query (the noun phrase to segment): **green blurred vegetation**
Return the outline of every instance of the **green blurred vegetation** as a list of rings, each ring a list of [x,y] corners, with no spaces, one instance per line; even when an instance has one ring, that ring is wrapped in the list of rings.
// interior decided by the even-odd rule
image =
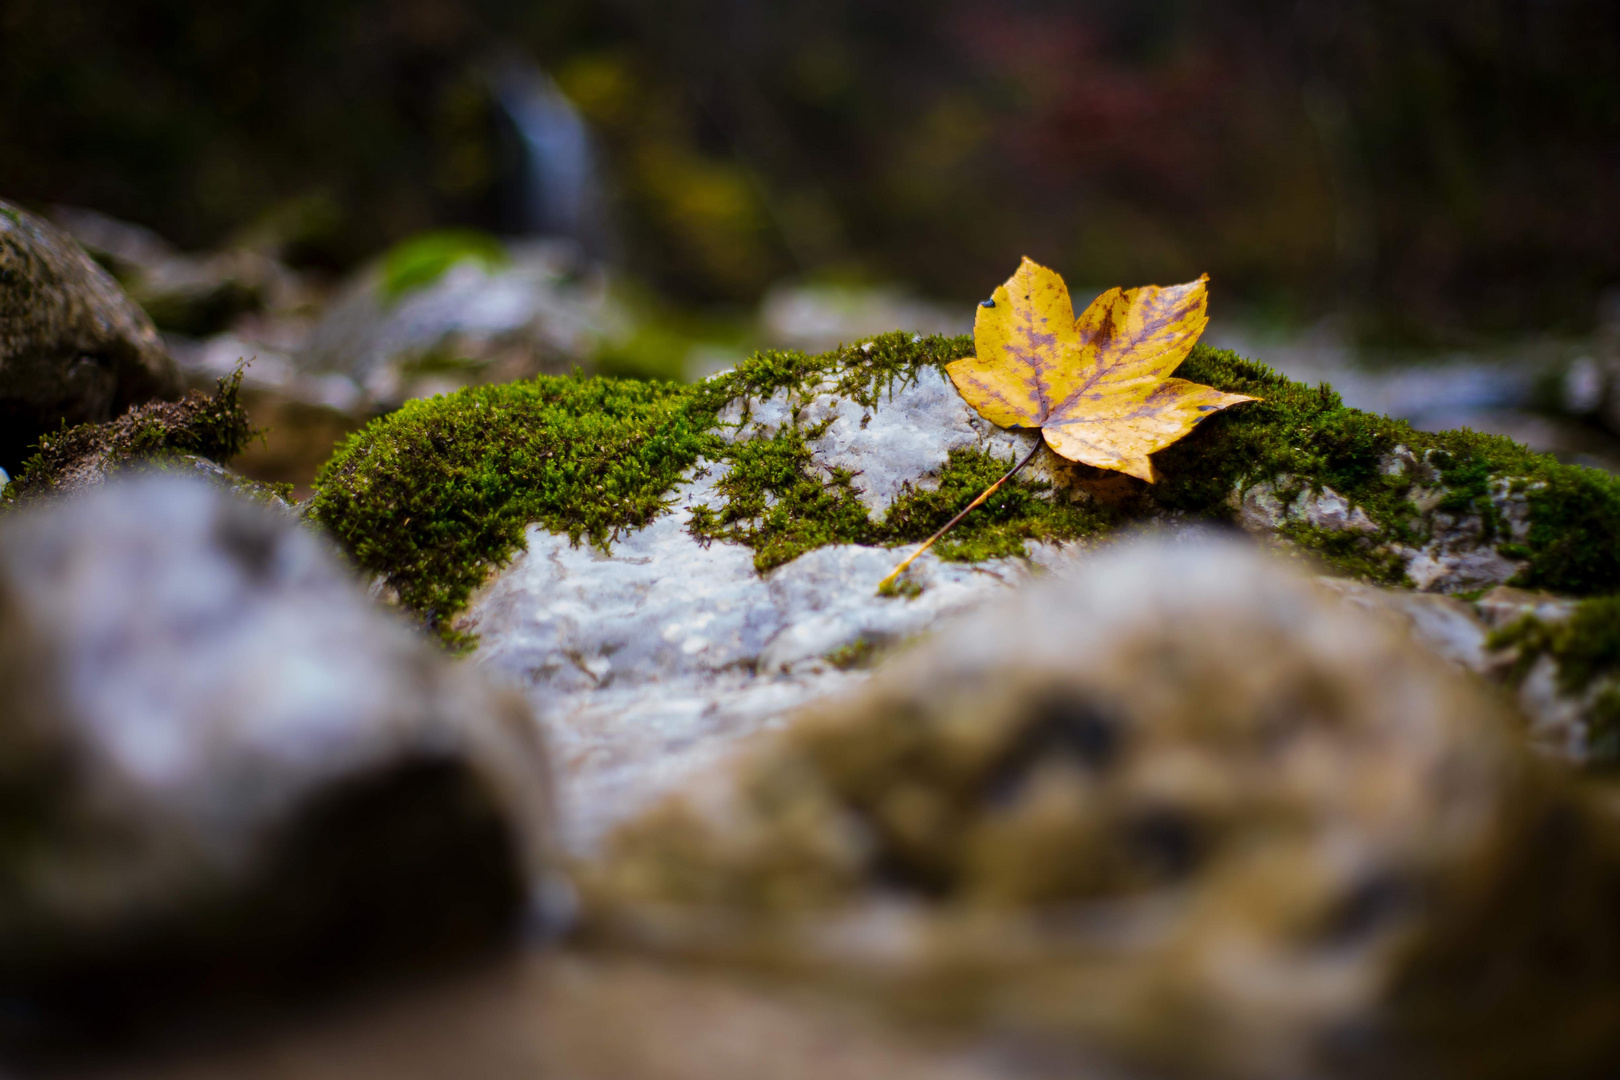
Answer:
[[[501,231],[512,147],[491,107],[490,74],[514,55],[535,57],[580,108],[603,149],[619,259],[638,277],[681,302],[750,302],[781,277],[839,273],[910,282],[935,295],[970,300],[1027,254],[1095,283],[1169,282],[1211,271],[1226,303],[1283,321],[1343,310],[1366,338],[1410,342],[1589,324],[1602,290],[1620,281],[1620,9],[1606,0],[1207,0],[1005,0],[555,0],[253,0],[209,7],[181,0],[9,0],[0,13],[0,193],[34,203],[72,202],[145,223],[191,248],[235,239],[279,247],[295,261],[345,268],[421,230],[454,227]]]
[[[482,231],[470,229],[446,229],[423,233],[396,244],[382,257],[380,289],[382,296],[390,302],[435,283],[453,266],[462,262],[472,262],[487,270],[494,270],[507,265],[510,260],[505,248],[498,239]]]

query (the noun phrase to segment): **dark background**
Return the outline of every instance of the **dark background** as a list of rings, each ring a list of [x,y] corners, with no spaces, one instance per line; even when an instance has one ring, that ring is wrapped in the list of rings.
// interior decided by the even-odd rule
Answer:
[[[1026,252],[1089,284],[1168,282],[1209,270],[1231,303],[1259,317],[1296,320],[1339,311],[1362,341],[1467,341],[1530,330],[1584,331],[1620,272],[1620,10],[1613,0],[1131,0],[946,0],[289,0],[204,3],[181,0],[0,0],[0,194],[32,205],[79,204],[144,224],[192,249],[271,236],[294,262],[341,270],[410,233],[445,224],[503,228],[503,144],[489,104],[488,74],[517,55],[538,60],[589,119],[602,150],[619,257],[630,272],[683,302],[751,301],[782,276],[906,281],[945,299],[977,298]]]

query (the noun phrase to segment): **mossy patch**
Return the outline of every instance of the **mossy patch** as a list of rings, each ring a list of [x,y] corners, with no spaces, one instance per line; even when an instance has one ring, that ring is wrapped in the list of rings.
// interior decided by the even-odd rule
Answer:
[[[141,405],[106,423],[80,425],[40,439],[36,450],[0,496],[0,505],[18,504],[53,494],[67,493],[97,482],[110,473],[137,462],[156,463],[193,456],[224,465],[243,450],[253,434],[239,397],[241,371],[219,381],[213,396],[194,390],[178,401]],[[282,490],[243,479],[239,484],[255,495],[286,498],[291,486]]]
[[[1492,634],[1487,641],[1488,648],[1517,650],[1507,677],[1514,683],[1522,682],[1539,658],[1550,655],[1556,663],[1558,688],[1566,695],[1582,695],[1598,680],[1620,677],[1620,595],[1588,599],[1577,605],[1568,619],[1548,621],[1529,614]],[[1620,759],[1620,683],[1602,688],[1586,708],[1589,752],[1592,760],[1611,764]]]
[[[825,655],[824,659],[833,666],[843,671],[862,670],[872,668],[883,651],[882,644],[866,637],[862,636],[833,650]]]
[[[821,435],[820,430],[788,425],[770,438],[735,442],[717,453],[731,468],[716,488],[726,502],[719,510],[697,509],[690,528],[695,537],[741,542],[756,551],[755,566],[763,573],[816,548],[833,544],[895,545],[921,542],[952,518],[1014,464],[979,451],[953,449],[933,490],[909,490],[895,500],[881,519],[872,519],[854,491],[852,473],[817,463],[807,442]],[[817,356],[774,350],[758,353],[723,382],[724,398],[766,399],[782,389],[801,394],[817,386],[872,410],[881,407],[883,398],[930,366],[942,370],[950,361],[972,353],[971,338],[888,334]],[[934,550],[946,561],[976,561],[1025,554],[1027,541],[1069,540],[1092,536],[1117,522],[1118,515],[1105,507],[1050,499],[1050,484],[1018,477],[957,526]]]
[[[1512,675],[1517,679],[1523,676],[1541,655],[1550,655],[1557,661],[1559,686],[1566,694],[1583,691],[1600,677],[1620,674],[1620,595],[1590,599],[1578,604],[1569,618],[1550,622],[1529,615],[1494,633],[1487,642],[1491,648],[1517,648],[1518,654]]]
[[[684,387],[673,384],[597,378],[545,376],[508,385],[471,387],[449,395],[411,401],[348,438],[318,475],[310,516],[328,529],[364,571],[384,577],[405,606],[453,641],[449,623],[491,567],[502,564],[521,548],[523,528],[533,522],[574,539],[606,546],[620,530],[642,526],[658,513],[681,474],[721,442],[713,433],[714,409]]]
[[[824,390],[876,409],[896,386],[971,352],[971,339],[892,334],[814,356],[791,350],[762,350],[728,374],[694,385],[551,376],[418,401],[352,435],[320,475],[312,511],[367,572],[385,577],[405,605],[443,633],[485,575],[521,549],[523,527],[530,523],[607,548],[620,530],[642,526],[663,510],[676,483],[701,457],[725,470],[710,506],[696,508],[690,527],[695,537],[747,544],[764,572],[814,548],[837,543],[896,545],[921,542],[1012,464],[977,451],[952,451],[935,490],[905,492],[877,519],[857,499],[850,474],[818,464],[808,444],[819,433],[791,423],[768,437],[728,442],[718,433],[720,410],[737,399]],[[1607,539],[1620,533],[1620,481],[1595,470],[1563,465],[1499,437],[1467,431],[1420,433],[1405,423],[1347,408],[1331,388],[1302,385],[1227,351],[1199,347],[1177,375],[1264,400],[1213,415],[1182,441],[1155,456],[1162,481],[1123,503],[1055,498],[1044,483],[1019,477],[967,518],[936,549],[943,558],[975,561],[1024,552],[1029,542],[1091,537],[1150,511],[1229,519],[1233,492],[1282,477],[1303,489],[1330,487],[1365,511],[1379,530],[1371,537],[1292,525],[1293,540],[1363,577],[1398,582],[1403,571],[1389,544],[1421,542],[1422,523],[1412,501],[1415,476],[1385,468],[1397,446],[1409,449],[1447,490],[1447,509],[1493,515],[1492,487],[1509,478],[1530,502],[1530,531],[1517,556],[1528,561],[1523,583],[1582,595],[1620,590],[1620,551]]]
[[[732,469],[715,487],[726,502],[720,510],[697,507],[689,529],[695,537],[741,543],[755,550],[755,567],[763,573],[817,548],[834,544],[891,545],[920,542],[936,531],[1009,470],[1013,463],[976,450],[952,450],[935,490],[911,490],[896,499],[882,519],[874,520],[856,495],[849,471],[822,467],[814,459],[802,429],[787,427],[771,438],[737,442],[719,453]],[[934,552],[945,561],[975,562],[1027,553],[1026,542],[1071,540],[1092,536],[1115,524],[1118,516],[1105,507],[1050,499],[1050,484],[1018,477],[1007,484],[935,546]]]
[[[1509,553],[1530,563],[1518,584],[1577,594],[1620,591],[1620,549],[1609,539],[1620,534],[1620,479],[1595,469],[1563,464],[1505,438],[1464,429],[1434,433],[1417,431],[1405,422],[1349,408],[1330,387],[1300,384],[1229,351],[1197,347],[1177,372],[1179,377],[1264,399],[1213,415],[1185,439],[1154,456],[1163,478],[1152,493],[1161,505],[1203,515],[1224,516],[1231,492],[1283,476],[1319,491],[1328,486],[1360,508],[1379,526],[1379,535],[1358,542],[1303,529],[1293,539],[1354,571],[1382,581],[1398,580],[1387,557],[1376,550],[1381,543],[1419,541],[1410,473],[1388,474],[1383,466],[1399,445],[1435,467],[1447,495],[1441,510],[1481,515],[1488,540],[1499,526],[1490,493],[1491,482],[1507,478],[1528,498],[1531,526],[1526,542]]]

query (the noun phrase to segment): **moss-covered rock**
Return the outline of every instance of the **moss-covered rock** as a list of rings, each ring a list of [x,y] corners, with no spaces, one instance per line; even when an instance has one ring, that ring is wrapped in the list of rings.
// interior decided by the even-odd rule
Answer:
[[[1088,559],[1076,573],[959,620],[878,671],[859,694],[823,701],[613,834],[583,876],[587,924],[609,942],[794,974],[971,1029],[976,1025],[1069,1038],[1184,1077],[1457,1077],[1606,1076],[1620,1059],[1619,943],[1609,910],[1620,876],[1611,823],[1556,769],[1531,761],[1500,698],[1412,641],[1396,621],[1371,613],[1240,544],[1126,544]]]
[[[762,351],[731,372],[690,387],[552,376],[415,402],[352,436],[322,474],[312,512],[369,572],[386,578],[406,606],[443,630],[482,580],[521,547],[523,526],[534,523],[610,550],[615,534],[649,522],[700,457],[723,468],[713,501],[695,510],[689,530],[703,540],[745,543],[762,573],[828,544],[903,545],[926,537],[1001,473],[1034,436],[995,429],[967,410],[941,375],[945,364],[972,351],[969,339],[893,335],[816,356],[790,351]],[[1153,488],[1042,454],[1028,472],[967,519],[939,549],[944,558],[970,561],[1022,552],[1028,542],[1082,540],[1135,520],[1221,519],[1286,538],[1354,575],[1444,591],[1468,591],[1507,581],[1581,595],[1620,591],[1620,551],[1607,539],[1620,534],[1620,481],[1597,470],[1560,464],[1503,438],[1469,431],[1419,432],[1403,422],[1347,408],[1330,388],[1301,385],[1227,351],[1198,347],[1177,374],[1264,400],[1216,415],[1155,458],[1163,479]]]
[[[17,476],[0,493],[0,508],[52,496],[71,494],[102,483],[117,472],[139,467],[165,467],[195,472],[252,496],[279,502],[289,501],[290,485],[268,485],[237,476],[222,467],[243,450],[253,434],[239,399],[241,372],[220,380],[213,396],[191,390],[181,400],[138,405],[112,421],[79,425],[40,439],[36,452],[23,465]]]
[[[1530,716],[1547,717],[1572,748],[1569,755],[1610,767],[1620,762],[1620,596],[1604,596],[1578,602],[1532,602],[1505,609],[1488,643],[1498,651],[1501,674],[1516,688],[1523,708]]]
[[[64,424],[107,421],[134,404],[157,398],[177,397],[182,389],[178,370],[164,349],[150,320],[120,289],[116,282],[67,236],[44,221],[10,204],[0,202],[0,469],[14,470],[39,438]]]

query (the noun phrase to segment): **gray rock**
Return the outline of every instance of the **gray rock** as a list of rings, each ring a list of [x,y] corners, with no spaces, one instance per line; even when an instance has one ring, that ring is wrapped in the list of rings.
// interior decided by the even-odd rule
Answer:
[[[166,475],[113,482],[84,496],[7,516],[0,531],[0,790],[9,824],[0,859],[0,999],[30,1006],[0,1013],[0,1030],[13,1021],[107,1021],[192,991],[297,986],[337,970],[399,963],[484,946],[511,928],[545,869],[549,809],[544,758],[520,698],[497,690],[367,602],[323,544],[287,514],[226,494],[207,482]]]
[[[692,507],[710,498],[722,470],[699,464],[708,474],[681,486],[673,512],[618,540],[609,555],[533,526],[527,532],[527,550],[492,579],[472,602],[456,628],[479,635],[478,665],[526,686],[558,760],[567,839],[574,848],[586,851],[601,833],[804,703],[853,686],[867,677],[851,663],[922,632],[946,615],[967,610],[1029,577],[1035,564],[1064,558],[1057,549],[1036,547],[1029,559],[1000,559],[977,565],[951,564],[926,555],[913,572],[922,592],[914,596],[878,597],[873,589],[897,560],[886,548],[839,545],[815,550],[763,576],[755,571],[751,549],[726,542],[702,544],[686,531]]]
[[[41,219],[0,201],[0,467],[15,468],[40,436],[64,424],[107,421],[142,400],[179,396],[180,377],[147,316],[124,295],[112,278],[69,238]]]
[[[1039,437],[1035,432],[1005,430],[983,419],[958,393],[947,377],[933,367],[921,367],[907,381],[896,383],[875,408],[867,408],[855,399],[835,393],[836,377],[798,393],[782,389],[764,399],[740,398],[727,405],[720,417],[722,435],[731,441],[771,438],[787,423],[819,433],[807,439],[820,467],[845,469],[855,474],[852,485],[870,514],[880,517],[907,486],[922,490],[937,488],[939,472],[952,450],[974,448],[1003,458],[1024,457]],[[1024,475],[1066,489],[1069,470],[1064,461],[1046,449],[1031,464]]]
[[[590,850],[604,830],[713,761],[724,759],[795,706],[839,692],[867,677],[848,662],[918,635],[946,615],[965,612],[1031,576],[1041,566],[1068,563],[1077,551],[1031,545],[1027,557],[970,565],[921,560],[916,597],[877,597],[872,590],[904,552],[851,545],[823,547],[761,576],[742,544],[698,541],[686,530],[693,506],[720,507],[715,488],[726,466],[701,461],[674,495],[673,512],[615,539],[608,554],[531,525],[524,553],[490,578],[456,625],[480,640],[476,662],[526,687],[560,756],[567,837],[575,850]],[[923,365],[882,392],[871,406],[838,389],[840,371],[804,388],[733,400],[720,412],[718,433],[729,442],[771,438],[789,424],[799,427],[819,469],[852,473],[851,488],[875,520],[907,491],[934,489],[952,450],[979,450],[1005,460],[1024,457],[1039,435],[1002,429],[980,418],[938,369]],[[1239,523],[1268,536],[1295,524],[1374,537],[1375,523],[1338,493],[1276,482],[1233,496]],[[1427,547],[1406,553],[1411,572],[1436,591],[1507,578],[1493,546],[1481,545],[1478,518],[1455,521],[1435,501],[1427,510],[1432,530]],[[1484,629],[1467,605],[1395,591],[1379,604],[1398,608],[1417,634],[1472,671],[1484,672]],[[1024,475],[1050,484],[1053,499],[1092,499],[1096,480],[1043,448]],[[1522,496],[1502,489],[1502,514],[1510,529],[1523,529]],[[1431,483],[1438,476],[1432,465],[1408,455],[1389,464]],[[1174,529],[1181,524],[1139,497],[1140,518]]]
[[[1384,541],[1376,522],[1327,485],[1317,488],[1301,477],[1280,476],[1232,493],[1230,502],[1237,524],[1255,535],[1286,535],[1300,526],[1325,532],[1356,534],[1371,553],[1387,556],[1398,564],[1413,587],[1425,592],[1468,592],[1508,583],[1527,568],[1527,561],[1502,554],[1499,548],[1507,544],[1524,545],[1530,530],[1528,495],[1540,486],[1540,482],[1516,486],[1512,477],[1492,480],[1488,494],[1494,520],[1489,524],[1478,510],[1460,512],[1444,508],[1450,491],[1441,482],[1438,469],[1425,457],[1420,459],[1404,446],[1397,446],[1382,464],[1385,475],[1411,477],[1412,484],[1408,498],[1416,512],[1407,523],[1419,542]]]
[[[586,910],[600,932],[647,947],[800,975],[868,1000],[948,1018],[954,1029],[1031,1031],[1100,1048],[1166,1075],[1257,1078],[1608,1075],[1620,1062],[1620,959],[1608,903],[1620,878],[1611,825],[1558,770],[1528,758],[1510,714],[1475,680],[1414,644],[1401,621],[1349,602],[1247,546],[1149,543],[1122,546],[942,629],[931,641],[886,665],[854,695],[810,707],[740,760],[693,779],[680,794],[613,834],[585,881]],[[1570,965],[1551,942],[1580,950]]]
[[[221,332],[245,314],[289,306],[300,290],[296,275],[264,252],[240,247],[199,255],[183,254],[151,230],[84,208],[60,206],[51,209],[51,219],[111,269],[162,332],[201,337]]]
[[[623,318],[608,293],[606,280],[599,274],[577,276],[573,249],[550,241],[512,248],[510,264],[490,267],[472,259],[455,263],[434,282],[397,297],[385,296],[382,268],[374,266],[361,272],[326,311],[294,359],[299,373],[307,378],[337,375],[354,381],[371,403],[386,406],[476,383],[503,382],[544,372],[563,373],[587,363],[597,342]]]

